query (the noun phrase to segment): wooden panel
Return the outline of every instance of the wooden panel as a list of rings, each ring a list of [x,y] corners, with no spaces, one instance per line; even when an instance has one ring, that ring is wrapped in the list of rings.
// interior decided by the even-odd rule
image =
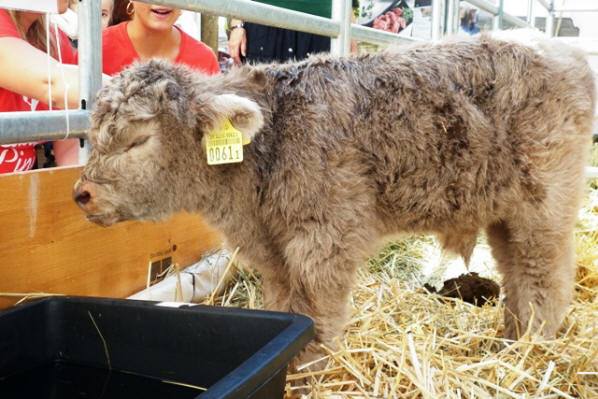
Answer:
[[[172,255],[173,261],[185,266],[197,261],[205,251],[220,244],[220,237],[196,215],[180,214],[165,222],[160,223],[140,222],[126,222],[107,228],[97,226],[85,220],[84,216],[71,199],[71,190],[80,173],[80,167],[43,170],[0,176],[0,292],[49,292],[67,294],[118,297],[125,297],[143,288],[146,281],[148,262],[152,257]],[[8,306],[15,300],[0,297],[0,308]]]

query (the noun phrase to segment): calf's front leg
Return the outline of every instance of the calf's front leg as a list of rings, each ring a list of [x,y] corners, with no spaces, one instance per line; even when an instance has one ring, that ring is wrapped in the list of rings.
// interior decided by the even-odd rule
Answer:
[[[346,249],[352,247],[350,243],[344,242],[341,237],[335,237],[323,230],[310,230],[295,236],[288,244],[285,251],[286,259],[286,269],[288,280],[288,297],[280,302],[287,309],[278,309],[306,315],[312,318],[314,322],[316,335],[314,339],[299,356],[295,363],[296,366],[315,360],[325,354],[320,344],[334,348],[334,338],[342,334],[347,320],[348,313],[347,308],[349,296],[354,283],[356,267],[361,259],[355,252]],[[322,363],[315,365],[310,369],[315,369],[326,366]]]

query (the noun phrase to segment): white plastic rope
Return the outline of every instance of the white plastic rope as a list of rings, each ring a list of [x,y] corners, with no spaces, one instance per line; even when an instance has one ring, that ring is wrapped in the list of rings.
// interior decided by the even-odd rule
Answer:
[[[66,80],[62,58],[61,50],[60,37],[58,27],[54,22],[54,27],[56,43],[59,66],[64,87],[64,105],[66,125],[66,133],[63,139],[67,139],[70,134],[70,121],[68,103],[68,98],[69,84]]]
[[[46,46],[47,62],[48,84],[48,102],[49,110],[52,110],[52,80],[51,71],[50,38],[50,14],[46,13],[46,27],[45,25],[46,33]]]

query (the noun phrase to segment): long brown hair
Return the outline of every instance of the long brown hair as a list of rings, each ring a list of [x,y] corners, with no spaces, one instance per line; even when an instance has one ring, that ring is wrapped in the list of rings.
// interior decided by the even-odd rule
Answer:
[[[131,20],[131,17],[126,11],[129,0],[115,0],[114,5],[112,19],[109,26],[116,25],[122,22]]]
[[[49,52],[46,46],[47,37],[46,34],[46,16],[42,15],[32,23],[28,30],[25,32],[22,25],[20,12],[12,10],[8,10],[8,11],[22,38],[32,45],[40,50],[50,54],[52,57],[56,57],[57,53],[56,40],[51,31],[50,34],[50,47]]]

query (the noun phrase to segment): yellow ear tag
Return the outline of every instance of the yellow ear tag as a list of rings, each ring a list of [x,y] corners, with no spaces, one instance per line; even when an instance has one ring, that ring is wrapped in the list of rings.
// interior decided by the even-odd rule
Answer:
[[[221,127],[209,133],[206,137],[206,149],[208,165],[218,165],[223,164],[238,163],[243,161],[243,147],[244,141],[242,133],[233,126],[229,119],[226,119]]]

